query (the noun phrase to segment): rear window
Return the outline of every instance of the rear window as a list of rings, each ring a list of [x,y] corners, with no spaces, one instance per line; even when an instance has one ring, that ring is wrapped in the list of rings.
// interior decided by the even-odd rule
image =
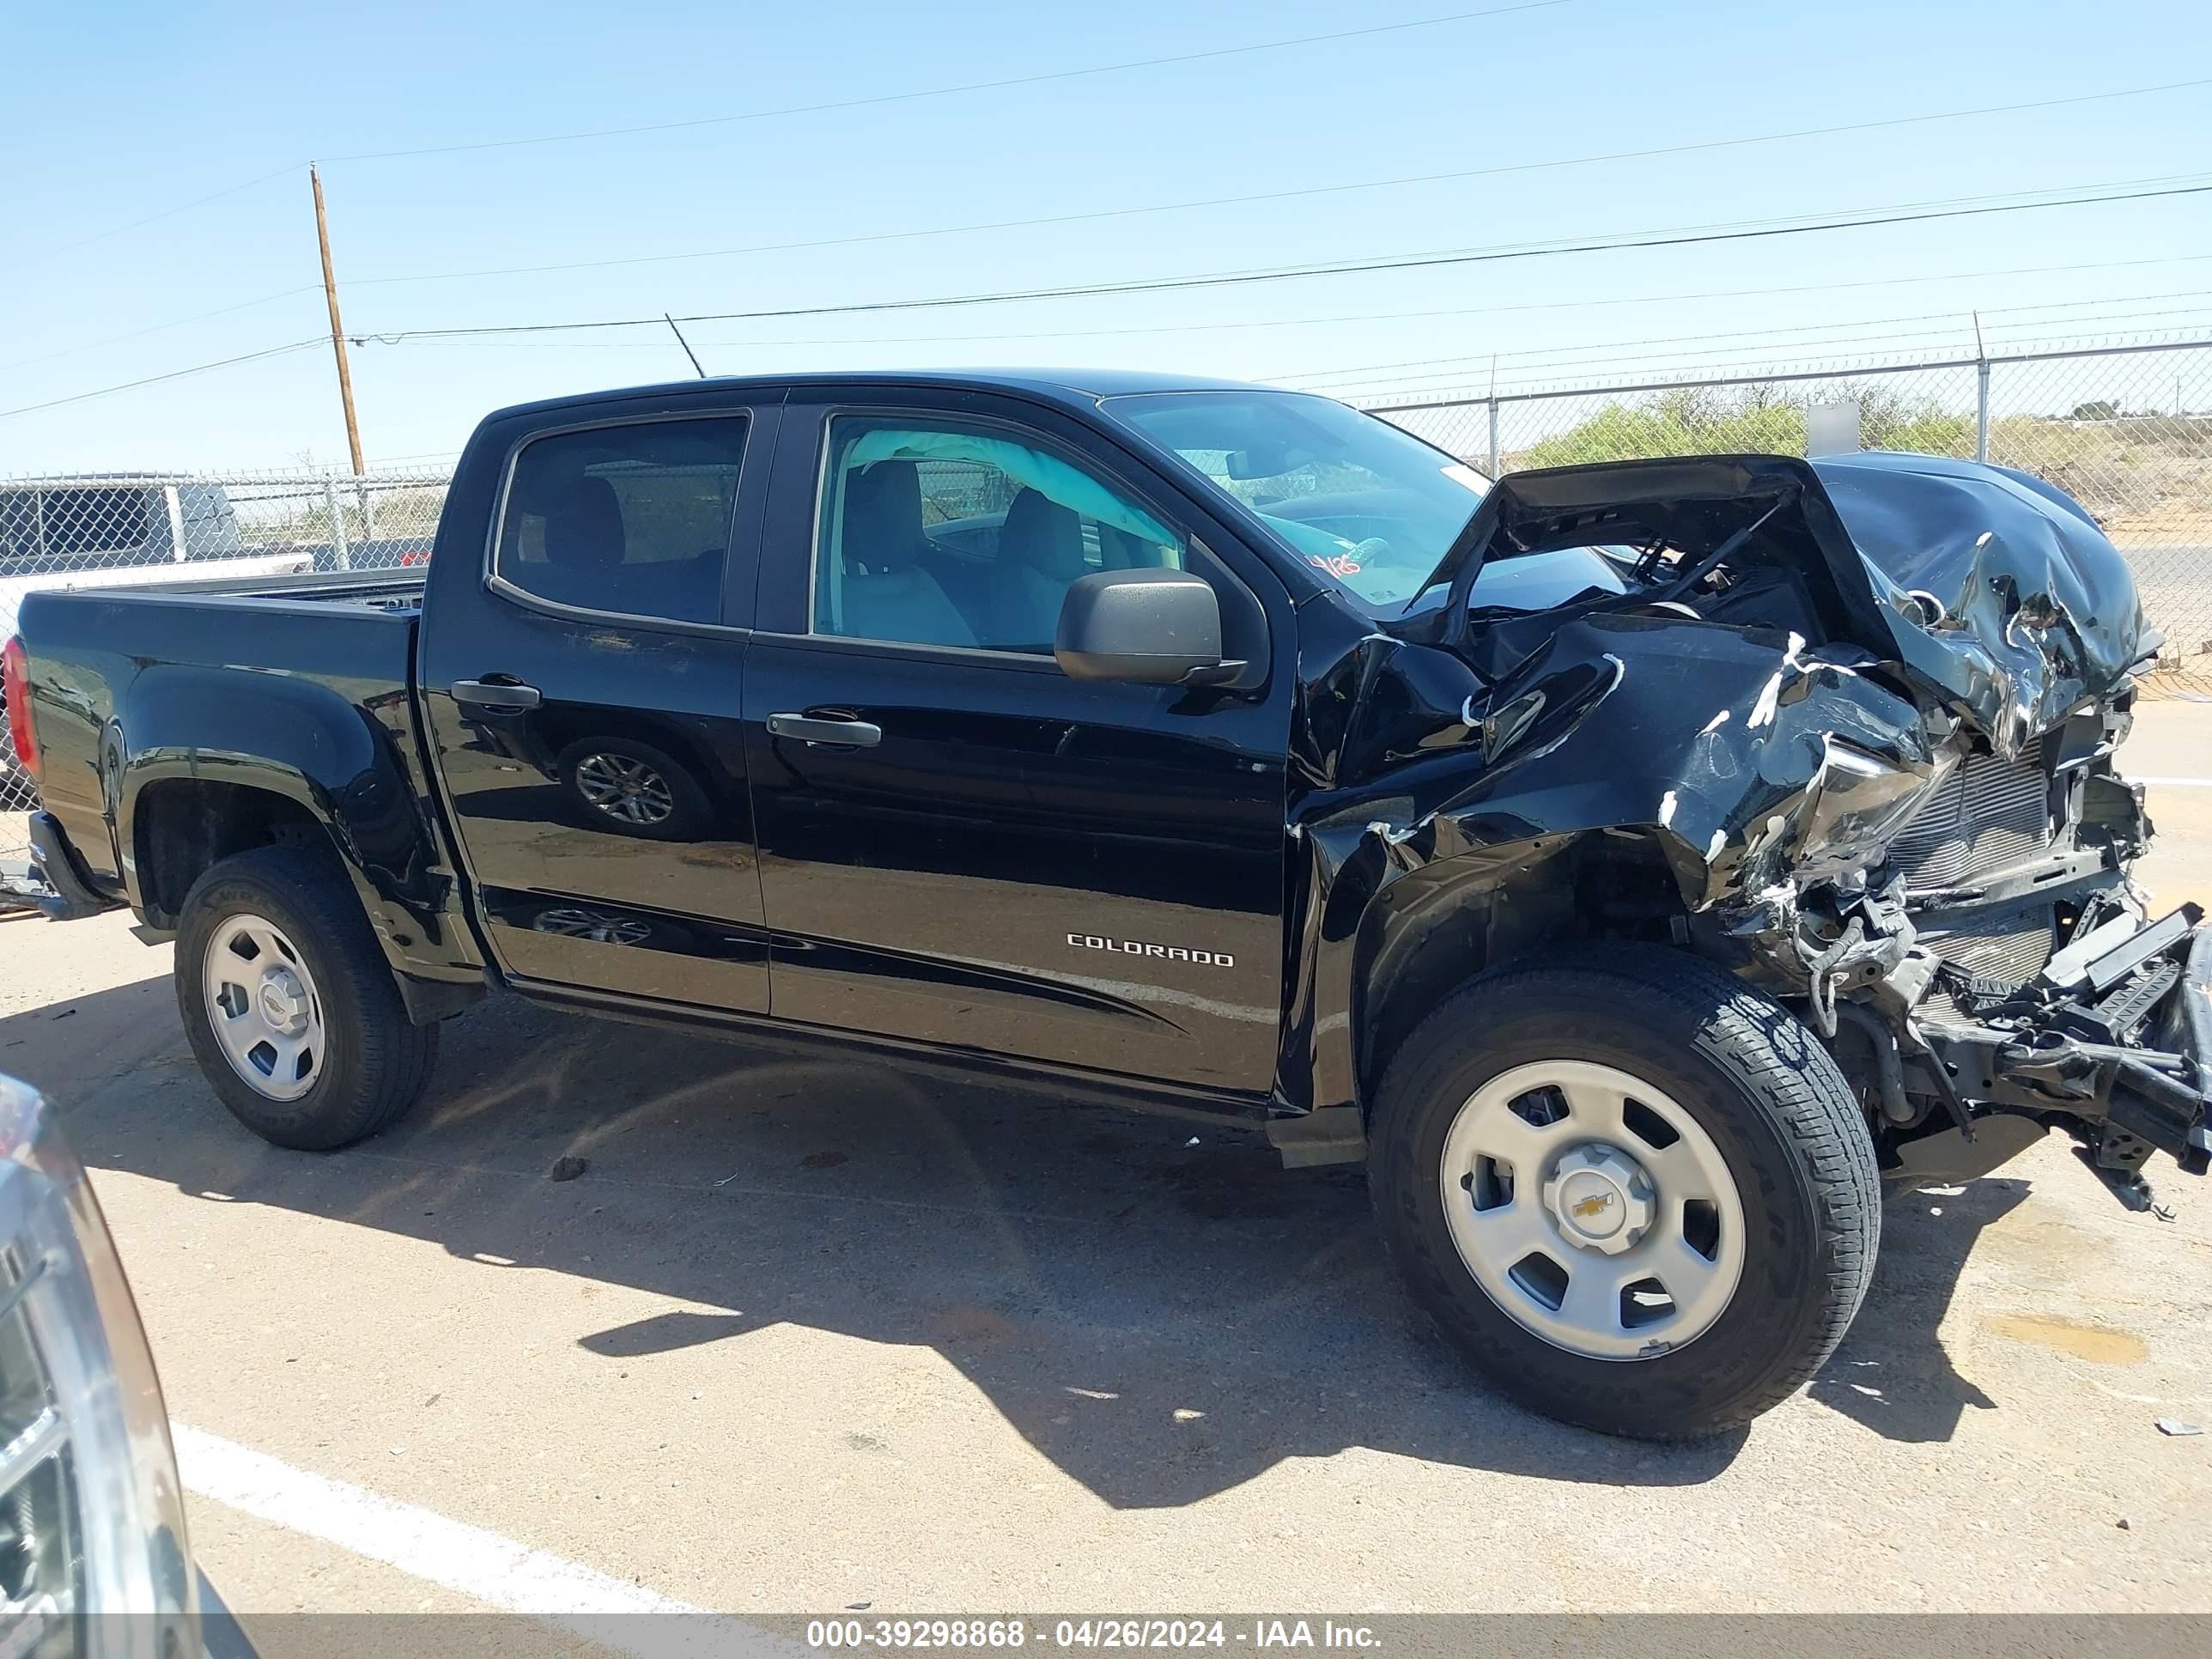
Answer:
[[[179,502],[185,533],[185,556],[189,560],[240,557],[244,550],[235,514],[223,489],[218,486],[183,485],[178,489]]]

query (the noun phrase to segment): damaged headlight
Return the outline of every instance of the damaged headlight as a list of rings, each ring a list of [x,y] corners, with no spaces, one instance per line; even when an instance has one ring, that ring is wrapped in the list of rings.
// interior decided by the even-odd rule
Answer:
[[[1832,736],[1824,739],[1826,751],[1801,828],[1796,872],[1805,878],[1832,879],[1862,872],[1881,863],[1892,839],[1901,830],[1948,771],[1952,757],[1946,752],[1931,770],[1922,772],[1899,767]]]
[[[85,1176],[35,1091],[0,1077],[0,1654],[51,1659],[91,1654],[183,1659],[199,1651],[195,1590],[185,1537],[181,1494],[161,1394],[132,1297]]]

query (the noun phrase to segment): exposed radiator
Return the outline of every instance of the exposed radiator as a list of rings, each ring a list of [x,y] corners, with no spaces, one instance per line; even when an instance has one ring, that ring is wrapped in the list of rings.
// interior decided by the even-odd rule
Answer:
[[[2048,846],[2050,781],[2042,767],[2043,739],[2013,761],[1978,756],[1957,766],[1932,798],[1890,845],[1891,863],[1913,889],[1949,887],[2030,858]]]
[[[1948,928],[1932,917],[1921,932],[1921,941],[1943,959],[1976,977],[2014,988],[2027,982],[2043,969],[2056,948],[2056,914],[2054,905],[2046,902],[1981,912],[1953,912]]]

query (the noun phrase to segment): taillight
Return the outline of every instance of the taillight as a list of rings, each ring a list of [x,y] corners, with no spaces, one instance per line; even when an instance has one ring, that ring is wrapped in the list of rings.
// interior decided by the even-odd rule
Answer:
[[[0,652],[0,686],[4,688],[5,712],[15,756],[24,771],[35,780],[39,775],[39,761],[27,677],[27,659],[20,637],[10,637]]]

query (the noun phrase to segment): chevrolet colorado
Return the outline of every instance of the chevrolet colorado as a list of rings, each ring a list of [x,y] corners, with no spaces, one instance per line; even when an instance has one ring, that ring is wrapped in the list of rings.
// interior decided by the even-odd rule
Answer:
[[[2154,1151],[2205,1170],[2212,938],[2194,907],[2153,917],[2129,873],[2150,837],[2140,791],[2113,769],[2149,635],[2124,562],[2076,502],[2026,474],[1926,456],[1694,457],[1522,472],[1493,482],[1387,423],[1317,397],[1165,376],[965,374],[719,380],[535,404],[486,418],[459,464],[427,572],[211,592],[33,593],[6,667],[15,738],[44,789],[33,836],[62,915],[128,904],[149,938],[173,937],[179,1013],[214,1091],[249,1128],[286,1147],[337,1148],[386,1126],[424,1091],[441,1020],[489,991],[933,1068],[1012,1071],[1048,1086],[1259,1121],[1290,1164],[1365,1159],[1383,1240],[1416,1301],[1473,1363],[1535,1409],[1616,1433],[1689,1437],[1742,1423],[1805,1382],[1843,1336],[1872,1274],[1881,1183],[1978,1173],[2056,1126],[2130,1200]]]

